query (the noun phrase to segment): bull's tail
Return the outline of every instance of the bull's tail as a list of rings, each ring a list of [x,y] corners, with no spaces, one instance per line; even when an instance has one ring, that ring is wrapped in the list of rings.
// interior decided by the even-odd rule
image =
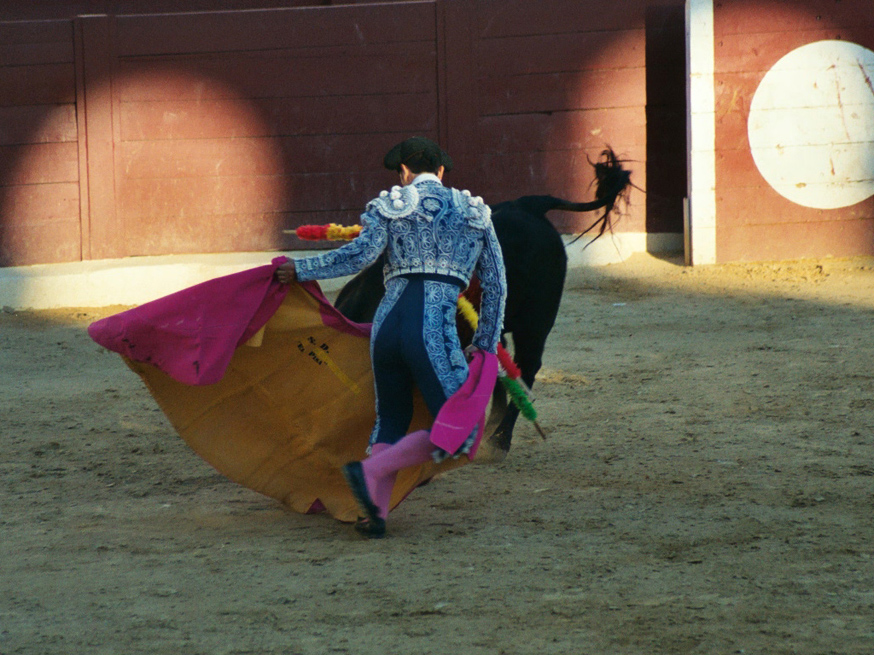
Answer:
[[[565,211],[582,212],[594,211],[604,209],[603,214],[590,226],[576,237],[574,241],[597,228],[597,233],[593,241],[603,235],[608,229],[612,231],[613,223],[613,211],[618,200],[626,196],[632,185],[630,180],[631,172],[623,168],[622,163],[610,147],[603,150],[598,161],[591,164],[595,171],[595,200],[590,202],[573,202],[550,196],[526,196],[518,199],[518,203],[524,208],[535,215],[543,215],[548,211],[557,209]]]

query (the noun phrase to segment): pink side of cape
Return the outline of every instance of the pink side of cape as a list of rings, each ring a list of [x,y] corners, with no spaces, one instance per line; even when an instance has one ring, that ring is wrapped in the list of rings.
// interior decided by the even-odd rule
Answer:
[[[193,385],[215,384],[222,378],[236,348],[250,338],[267,323],[285,298],[288,287],[277,282],[274,275],[277,268],[286,261],[286,257],[277,257],[270,264],[210,280],[121,313],[93,322],[88,329],[89,335],[101,346],[135,361],[148,363],[157,367],[178,381]],[[365,337],[370,334],[370,325],[353,323],[344,318],[323,295],[317,283],[307,282],[300,285],[319,302],[321,318],[325,324],[344,332]]]
[[[432,427],[430,441],[447,452],[454,453],[462,446],[474,428],[478,426],[477,440],[468,455],[473,459],[482,437],[485,420],[485,410],[491,397],[497,377],[498,363],[496,355],[481,351],[475,351],[469,366],[469,376],[459,390],[448,399],[439,412]]]

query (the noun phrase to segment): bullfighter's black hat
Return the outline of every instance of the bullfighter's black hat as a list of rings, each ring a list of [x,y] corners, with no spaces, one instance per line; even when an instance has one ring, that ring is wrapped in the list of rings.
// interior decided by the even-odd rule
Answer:
[[[447,173],[453,166],[452,160],[447,153],[440,148],[436,143],[426,138],[417,136],[409,138],[393,147],[386,155],[383,162],[386,169],[399,171],[402,163],[412,168],[416,164],[426,164],[435,169],[442,165]]]

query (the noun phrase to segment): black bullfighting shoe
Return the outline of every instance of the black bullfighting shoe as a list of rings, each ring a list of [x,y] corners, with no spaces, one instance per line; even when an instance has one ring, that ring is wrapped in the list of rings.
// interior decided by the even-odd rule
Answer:
[[[355,460],[342,467],[342,471],[352,493],[365,517],[356,522],[355,529],[361,534],[370,538],[379,538],[385,535],[385,520],[379,516],[379,509],[372,500],[367,488],[361,463]]]
[[[384,537],[386,531],[385,522],[382,518],[378,522],[374,522],[369,518],[359,518],[354,525],[355,530],[360,534],[368,538],[380,538]]]

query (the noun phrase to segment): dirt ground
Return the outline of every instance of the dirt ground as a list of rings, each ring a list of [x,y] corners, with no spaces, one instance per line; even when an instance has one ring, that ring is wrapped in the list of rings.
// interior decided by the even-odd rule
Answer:
[[[640,255],[620,265],[572,271],[535,391],[546,442],[522,421],[508,459],[464,467],[414,492],[390,517],[388,539],[367,542],[330,517],[298,515],[221,477],[188,449],[120,358],[97,347],[84,332],[88,322],[113,311],[0,312],[0,654],[105,654],[563,654],[869,654],[874,652],[874,347],[874,258],[689,268]]]

